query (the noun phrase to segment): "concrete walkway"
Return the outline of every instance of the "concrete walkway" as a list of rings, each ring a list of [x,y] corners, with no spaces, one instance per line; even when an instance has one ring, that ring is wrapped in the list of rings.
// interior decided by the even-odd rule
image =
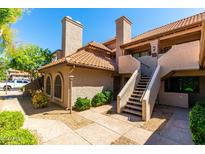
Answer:
[[[15,95],[11,97],[6,97],[6,100],[1,100],[1,105],[3,101],[3,104],[0,110],[15,110],[22,111],[25,115],[26,119],[25,121],[24,128],[34,131],[39,135],[40,139],[40,144],[104,144],[135,144],[192,144],[191,137],[189,130],[188,111],[189,110],[177,108],[173,115],[166,125],[159,131],[154,132],[142,128],[143,122],[140,121],[134,118],[130,122],[130,117],[118,114],[113,114],[107,115],[104,113],[112,107],[110,105],[106,105],[81,112],[74,112],[73,116],[78,115],[93,122],[86,125],[76,129],[73,129],[67,125],[62,122],[57,120],[53,120],[36,118],[26,115],[24,110],[16,97],[19,95]]]
[[[67,144],[73,144],[71,145],[78,144],[89,144],[88,142],[83,139],[83,138],[76,134],[73,130],[68,127],[63,123],[59,121],[55,120],[39,119],[33,118],[29,118],[25,121],[24,126],[24,128],[34,131],[36,131],[40,138],[40,144],[60,144],[58,145]]]
[[[187,109],[177,108],[173,115],[164,128],[160,131],[156,133],[154,133],[146,143],[147,144],[151,144],[156,145],[156,144],[160,145],[164,145],[165,144],[167,145],[171,144],[180,145],[191,145],[193,144],[189,127],[189,122],[188,113],[189,113]]]
[[[4,97],[4,100],[1,100],[0,104],[1,104],[0,112],[1,111],[20,111],[24,114],[25,118],[25,120],[23,128],[31,130],[34,132],[36,132],[40,138],[40,144],[90,144],[81,137],[75,133],[75,132],[62,122],[55,120],[41,119],[31,118],[27,115],[25,113],[17,98],[17,96],[23,94],[20,92],[13,91],[9,91],[8,94],[8,96]],[[0,96],[2,95],[5,96],[5,94],[1,91]],[[13,94],[15,95],[10,95]]]

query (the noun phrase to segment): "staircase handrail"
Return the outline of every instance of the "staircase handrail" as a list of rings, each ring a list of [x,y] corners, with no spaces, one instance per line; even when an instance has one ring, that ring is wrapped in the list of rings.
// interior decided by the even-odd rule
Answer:
[[[142,99],[141,97],[142,107],[142,111],[143,113],[142,112],[142,116],[143,114],[142,119],[147,121],[148,120],[150,119],[155,102],[159,91],[160,85],[160,65],[158,64],[157,68],[155,70],[147,87],[144,94],[143,95]]]
[[[141,76],[140,69],[136,69],[135,71],[127,82],[124,86],[120,92],[117,96],[117,112],[120,113],[121,108],[125,106],[127,101],[132,93],[137,83],[138,83]]]
[[[142,95],[140,99],[140,101],[141,103],[146,92],[146,90],[147,90],[153,76],[155,71],[154,71],[150,77],[150,79],[147,84],[144,91],[143,91]]]

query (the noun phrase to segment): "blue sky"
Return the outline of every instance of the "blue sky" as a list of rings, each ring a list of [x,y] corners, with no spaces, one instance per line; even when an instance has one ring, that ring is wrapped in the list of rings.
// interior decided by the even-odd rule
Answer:
[[[75,20],[80,21],[84,25],[83,38],[83,44],[94,40],[98,42],[103,42],[115,36],[115,20],[119,17],[123,15],[129,18],[133,22],[132,29],[132,35],[133,37],[148,30],[152,29],[185,17],[193,15],[197,13],[205,11],[205,9],[72,9],[31,9],[30,14],[26,14],[15,24],[11,26],[17,31],[15,40],[20,43],[24,42],[38,45],[43,48],[48,48],[52,51],[56,50],[61,48],[61,21],[64,16],[71,16]]]

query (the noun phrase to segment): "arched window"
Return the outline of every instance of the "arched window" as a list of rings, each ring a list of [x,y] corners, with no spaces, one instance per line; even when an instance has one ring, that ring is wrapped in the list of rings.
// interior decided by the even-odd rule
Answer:
[[[46,80],[46,93],[49,95],[51,95],[51,80],[49,76],[48,76]]]
[[[55,86],[55,90],[54,88],[55,91],[54,96],[57,98],[61,99],[62,93],[62,83],[60,75],[57,75],[55,79],[55,84],[54,82]]]

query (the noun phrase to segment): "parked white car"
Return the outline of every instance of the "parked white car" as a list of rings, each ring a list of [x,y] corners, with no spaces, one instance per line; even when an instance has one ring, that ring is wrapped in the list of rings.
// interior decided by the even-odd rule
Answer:
[[[6,88],[6,84],[7,86],[7,90],[16,89],[18,89],[24,86],[30,82],[26,80],[12,80],[10,81],[6,82],[8,83],[4,82],[0,83],[0,89],[3,89],[5,92]]]

